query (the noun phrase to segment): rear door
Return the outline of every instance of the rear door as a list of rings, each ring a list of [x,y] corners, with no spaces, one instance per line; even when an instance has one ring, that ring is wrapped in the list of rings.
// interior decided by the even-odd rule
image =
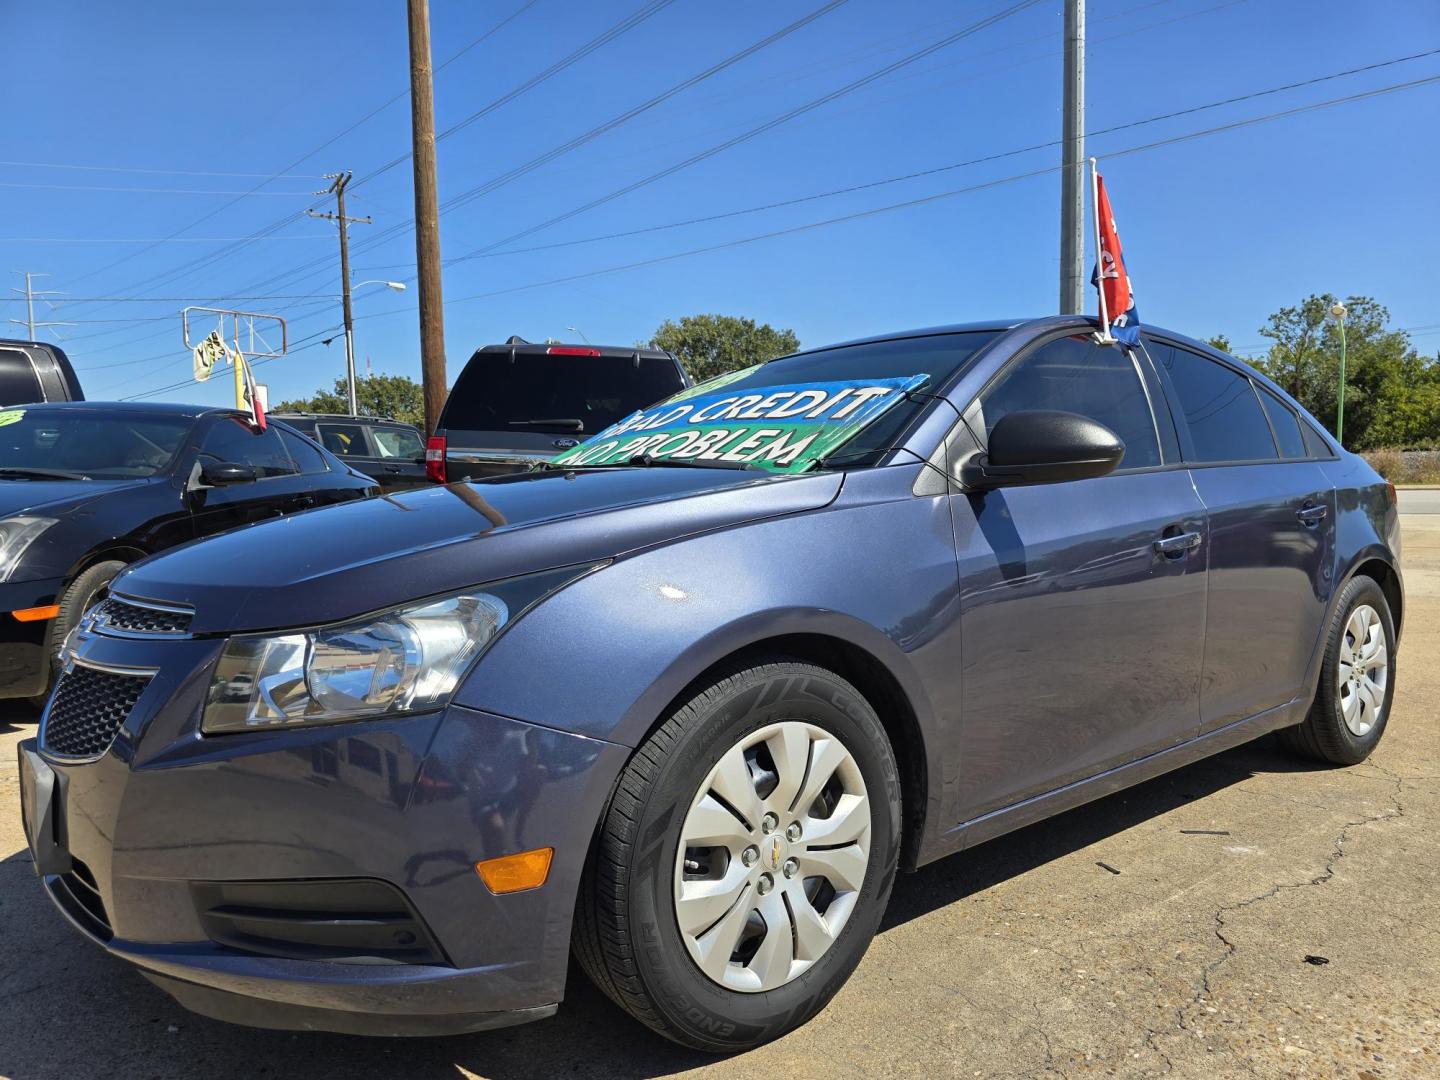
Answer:
[[[1026,409],[1057,409],[1086,415],[1112,428],[1125,441],[1126,453],[1115,473],[1095,479],[952,496],[959,562],[963,639],[963,719],[960,784],[964,821],[1190,739],[1198,728],[1200,657],[1205,628],[1205,511],[1182,464],[1177,463],[1168,415],[1151,410],[1158,388],[1138,358],[1123,348],[1097,346],[1082,334],[1045,340],[1003,370],[964,415],[970,430],[982,442],[1003,414]]]
[[[370,442],[376,457],[376,471],[369,471],[369,475],[377,479],[386,491],[430,485],[425,468],[425,445],[417,429],[401,424],[375,424],[369,427]]]
[[[1201,704],[1201,732],[1211,731],[1299,697],[1332,588],[1331,571],[1335,517],[1334,490],[1320,466],[1308,458],[1297,416],[1283,401],[1254,382],[1245,371],[1175,343],[1149,339],[1147,347],[1165,386],[1190,472],[1209,517],[1208,605]]]

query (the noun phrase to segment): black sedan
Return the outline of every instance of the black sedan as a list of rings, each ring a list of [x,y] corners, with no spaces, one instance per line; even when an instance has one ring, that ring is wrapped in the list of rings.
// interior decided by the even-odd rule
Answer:
[[[273,422],[259,432],[237,411],[180,405],[73,402],[24,406],[0,411],[0,698],[38,697],[48,689],[53,656],[80,616],[114,576],[129,563],[184,542],[300,510],[376,495],[376,484],[285,425]]]

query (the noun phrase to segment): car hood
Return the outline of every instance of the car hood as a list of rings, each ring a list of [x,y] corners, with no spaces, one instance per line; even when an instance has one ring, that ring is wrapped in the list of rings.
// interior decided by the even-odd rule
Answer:
[[[71,512],[96,498],[142,486],[150,481],[146,478],[116,481],[0,479],[0,518],[37,510],[50,516]]]
[[[680,537],[761,519],[824,507],[840,492],[842,474],[771,475],[748,471],[654,468],[520,474],[481,482],[426,488],[286,517],[183,546],[135,565],[114,583],[114,590],[125,595],[194,605],[193,633],[218,633],[293,627],[342,619],[428,596],[529,572],[604,560]]]

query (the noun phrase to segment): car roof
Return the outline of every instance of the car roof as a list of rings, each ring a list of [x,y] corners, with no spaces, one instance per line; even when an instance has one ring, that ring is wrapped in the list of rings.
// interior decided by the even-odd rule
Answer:
[[[337,413],[305,412],[285,411],[267,413],[267,416],[289,421],[300,419],[307,420],[332,420],[376,424],[385,424],[408,427],[416,426],[390,417],[385,417],[365,415],[353,416],[349,414]]]
[[[242,411],[229,407],[220,407],[168,402],[134,402],[86,400],[82,401],[64,401],[32,403],[20,406],[27,410],[68,410],[128,413],[138,415],[156,415],[195,418],[210,414],[248,415]]]
[[[582,350],[593,350],[603,357],[632,357],[636,355],[649,359],[676,359],[671,352],[637,345],[613,345],[561,342],[557,341],[532,343],[513,335],[507,342],[485,345],[476,349],[475,354],[507,354],[513,352],[518,356],[537,355],[547,355],[551,349]]]

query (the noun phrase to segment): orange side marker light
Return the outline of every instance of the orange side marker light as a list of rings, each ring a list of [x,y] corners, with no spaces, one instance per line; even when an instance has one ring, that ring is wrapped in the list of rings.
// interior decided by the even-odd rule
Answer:
[[[12,615],[19,621],[28,622],[46,620],[54,618],[59,615],[59,604],[53,604],[12,611]]]
[[[537,888],[546,882],[553,857],[553,848],[546,847],[482,861],[475,864],[476,871],[489,890],[496,894],[507,894]]]

